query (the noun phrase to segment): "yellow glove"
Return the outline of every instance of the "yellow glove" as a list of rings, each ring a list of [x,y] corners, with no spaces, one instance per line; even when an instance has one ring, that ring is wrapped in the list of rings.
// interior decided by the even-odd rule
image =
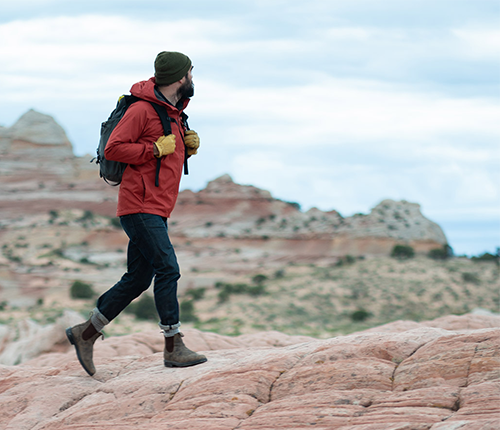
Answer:
[[[200,140],[198,134],[193,130],[187,130],[184,137],[186,146],[191,149],[196,150],[198,149],[200,145]],[[196,151],[194,153],[189,155],[192,155],[196,153]]]
[[[193,149],[188,147],[187,150],[188,157],[189,156],[191,156],[197,154],[197,149]]]
[[[160,158],[164,156],[172,153],[175,151],[176,145],[175,146],[176,136],[173,134],[166,136],[161,136],[155,143],[158,153],[155,152],[155,157]]]

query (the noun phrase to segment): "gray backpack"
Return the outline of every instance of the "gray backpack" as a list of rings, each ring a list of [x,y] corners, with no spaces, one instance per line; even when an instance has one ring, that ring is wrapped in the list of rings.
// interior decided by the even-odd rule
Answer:
[[[101,126],[100,139],[97,149],[97,157],[93,158],[91,162],[95,161],[99,166],[100,177],[107,183],[113,186],[118,186],[121,182],[123,174],[127,166],[127,163],[109,160],[106,159],[104,154],[105,148],[111,134],[122,118],[127,110],[132,104],[142,99],[132,95],[124,95],[119,98],[115,109],[111,113],[107,121],[103,122]],[[171,121],[176,121],[169,117],[165,107],[153,102],[149,102],[158,114],[162,123],[165,137],[171,133]],[[162,159],[158,158],[156,172],[155,186],[159,186],[159,173]],[[185,151],[184,173],[188,175],[187,158],[187,151]],[[187,125],[187,116],[183,112],[182,121]]]

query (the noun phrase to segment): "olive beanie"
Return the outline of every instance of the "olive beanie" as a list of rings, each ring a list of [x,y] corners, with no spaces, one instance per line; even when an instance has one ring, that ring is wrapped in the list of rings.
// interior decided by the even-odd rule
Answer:
[[[155,80],[157,85],[162,86],[169,85],[183,78],[187,74],[191,67],[191,60],[184,54],[177,52],[171,52],[163,51],[158,54],[155,60],[154,67],[155,65]]]

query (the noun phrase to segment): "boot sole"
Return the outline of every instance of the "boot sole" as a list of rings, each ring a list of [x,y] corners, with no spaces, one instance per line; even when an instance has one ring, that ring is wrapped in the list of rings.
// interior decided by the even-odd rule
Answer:
[[[71,330],[71,328],[67,328],[66,331],[66,335],[70,343],[75,346],[75,348],[78,360],[86,372],[91,376],[93,376],[95,372],[93,373],[87,368],[82,359],[73,334]]]
[[[197,360],[192,362],[182,363],[164,360],[164,363],[165,367],[173,368],[174,367],[188,367],[200,364],[207,362],[207,357],[203,359]]]

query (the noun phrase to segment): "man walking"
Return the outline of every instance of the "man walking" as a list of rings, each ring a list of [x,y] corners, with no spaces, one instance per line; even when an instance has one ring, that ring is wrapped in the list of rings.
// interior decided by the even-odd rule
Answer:
[[[180,277],[179,268],[174,250],[168,236],[167,221],[175,205],[185,159],[197,153],[199,138],[195,131],[187,130],[183,112],[194,93],[191,61],[185,54],[163,51],[155,59],[155,76],[147,81],[136,83],[130,90],[131,94],[141,99],[132,104],[112,133],[106,146],[105,155],[107,159],[127,163],[119,189],[117,215],[129,240],[127,255],[127,271],[113,287],[100,296],[89,320],[66,330],[67,337],[75,347],[79,361],[88,374],[93,375],[96,371],[93,362],[93,346],[105,325],[112,321],[129,303],[149,288],[154,277],[154,295],[156,308],[160,318],[159,325],[165,337],[164,364],[168,367],[187,367],[208,361],[205,356],[191,351],[184,345],[180,331],[179,308],[177,297],[177,282]],[[163,106],[171,119],[171,134],[165,136],[161,120],[150,102]],[[158,159],[162,160],[157,167]]]

